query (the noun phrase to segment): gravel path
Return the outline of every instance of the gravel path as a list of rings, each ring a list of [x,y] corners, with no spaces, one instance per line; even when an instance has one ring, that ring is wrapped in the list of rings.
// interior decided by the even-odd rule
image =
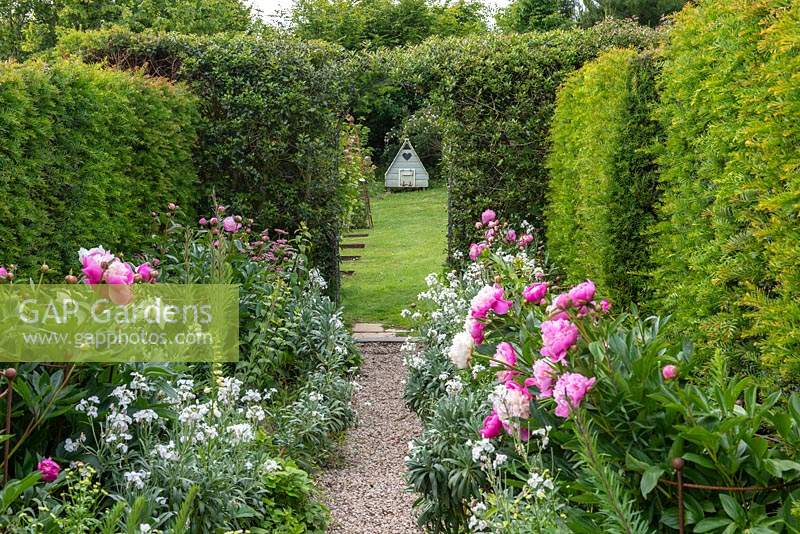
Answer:
[[[412,509],[413,495],[405,491],[403,459],[407,452],[408,442],[422,431],[417,417],[405,407],[402,399],[403,379],[406,375],[398,344],[382,344],[372,343],[361,345],[364,358],[358,381],[361,387],[354,395],[354,405],[358,415],[358,426],[349,432],[341,452],[342,457],[337,466],[324,471],[319,476],[318,481],[326,495],[332,518],[329,533],[401,534],[422,532],[416,528]]]

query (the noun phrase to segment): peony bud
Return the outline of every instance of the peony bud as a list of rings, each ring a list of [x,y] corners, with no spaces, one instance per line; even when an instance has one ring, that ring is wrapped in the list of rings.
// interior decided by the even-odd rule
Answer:
[[[678,376],[679,370],[677,366],[669,364],[670,365],[665,365],[662,369],[662,375],[665,380],[672,380]]]

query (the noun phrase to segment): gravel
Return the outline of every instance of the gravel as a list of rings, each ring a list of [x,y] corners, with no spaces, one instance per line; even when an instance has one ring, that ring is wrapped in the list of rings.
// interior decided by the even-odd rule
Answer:
[[[362,387],[354,394],[354,405],[358,415],[358,425],[348,433],[341,451],[341,458],[337,465],[320,473],[318,480],[332,514],[330,533],[406,534],[422,532],[416,527],[412,506],[414,496],[406,490],[403,474],[405,469],[403,461],[408,449],[408,442],[421,432],[421,425],[416,416],[406,408],[402,399],[403,379],[406,375],[398,344],[385,344],[372,343],[361,345],[364,357],[358,382]]]

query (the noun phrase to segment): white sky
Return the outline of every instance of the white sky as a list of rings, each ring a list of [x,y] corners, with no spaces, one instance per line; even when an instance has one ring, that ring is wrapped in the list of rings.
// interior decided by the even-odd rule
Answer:
[[[256,9],[260,10],[263,18],[268,21],[275,20],[277,14],[281,12],[288,12],[291,8],[292,4],[292,0],[249,0],[252,6]],[[498,8],[506,6],[511,0],[484,0],[484,3],[488,5],[493,11]]]

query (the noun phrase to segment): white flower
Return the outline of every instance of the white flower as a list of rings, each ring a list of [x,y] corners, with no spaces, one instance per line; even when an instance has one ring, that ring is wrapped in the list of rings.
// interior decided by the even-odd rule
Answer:
[[[194,404],[186,407],[179,413],[179,422],[184,425],[191,425],[196,424],[203,420],[210,410],[207,404]]]
[[[99,404],[99,400],[97,396],[93,396],[86,399],[82,399],[75,407],[76,411],[84,413],[91,418],[96,418],[98,415],[98,410],[97,405]]]
[[[148,383],[147,378],[141,374],[137,372],[133,372],[131,375],[131,381],[128,385],[129,388],[134,391],[138,391],[146,393],[151,391],[152,389]]]
[[[468,367],[471,359],[474,345],[472,337],[468,332],[459,332],[453,339],[452,344],[448,352],[448,356],[457,368],[463,369]]]
[[[267,473],[270,473],[280,469],[280,465],[274,460],[270,459],[265,462],[262,466],[263,471]]]
[[[121,408],[126,408],[135,398],[135,394],[129,389],[123,385],[117,387],[112,391],[111,395],[117,398],[117,401]]]
[[[143,523],[139,525],[139,530],[140,534],[148,534],[152,532],[152,528],[149,524]]]
[[[244,402],[260,402],[262,399],[262,395],[256,390],[248,389],[242,397],[241,400]]]
[[[489,455],[495,451],[495,447],[491,440],[487,439],[483,439],[477,442],[468,441],[468,445],[472,446],[472,453],[473,461],[485,461],[489,459]]]
[[[82,432],[78,438],[74,441],[70,438],[65,439],[64,449],[68,452],[72,453],[77,451],[86,440],[87,439],[85,433]]]
[[[248,419],[254,420],[257,422],[261,422],[266,418],[266,414],[264,410],[261,406],[257,405],[252,405],[247,408],[245,415]]]
[[[226,431],[232,435],[231,441],[233,445],[236,445],[249,442],[253,440],[255,436],[252,426],[247,423],[242,423],[240,424],[232,425],[227,427]]]
[[[131,471],[123,473],[123,475],[128,485],[140,490],[144,489],[146,481],[150,474],[149,472],[145,471]]]
[[[459,377],[454,377],[454,378],[446,382],[445,387],[446,393],[450,396],[456,396],[460,394],[463,390],[464,384]]]
[[[175,448],[174,440],[166,444],[157,444],[154,449],[155,452],[161,459],[169,461],[176,461],[180,458]]]
[[[146,409],[137,411],[133,415],[133,420],[138,423],[144,422],[149,423],[158,420],[159,416],[154,410],[150,409]]]
[[[493,467],[496,469],[504,464],[507,460],[507,456],[503,454],[499,453],[495,456],[495,458],[493,462]]]
[[[308,398],[312,401],[317,402],[321,402],[323,399],[323,395],[316,391],[314,391],[308,394]]]
[[[494,391],[490,396],[494,409],[502,422],[506,424],[513,424],[512,418],[528,419],[530,416],[530,407],[531,399],[516,389],[510,389],[501,384],[495,387]]]
[[[217,401],[224,406],[229,406],[234,404],[239,398],[239,396],[243,382],[233,377],[223,377],[217,391]]]

